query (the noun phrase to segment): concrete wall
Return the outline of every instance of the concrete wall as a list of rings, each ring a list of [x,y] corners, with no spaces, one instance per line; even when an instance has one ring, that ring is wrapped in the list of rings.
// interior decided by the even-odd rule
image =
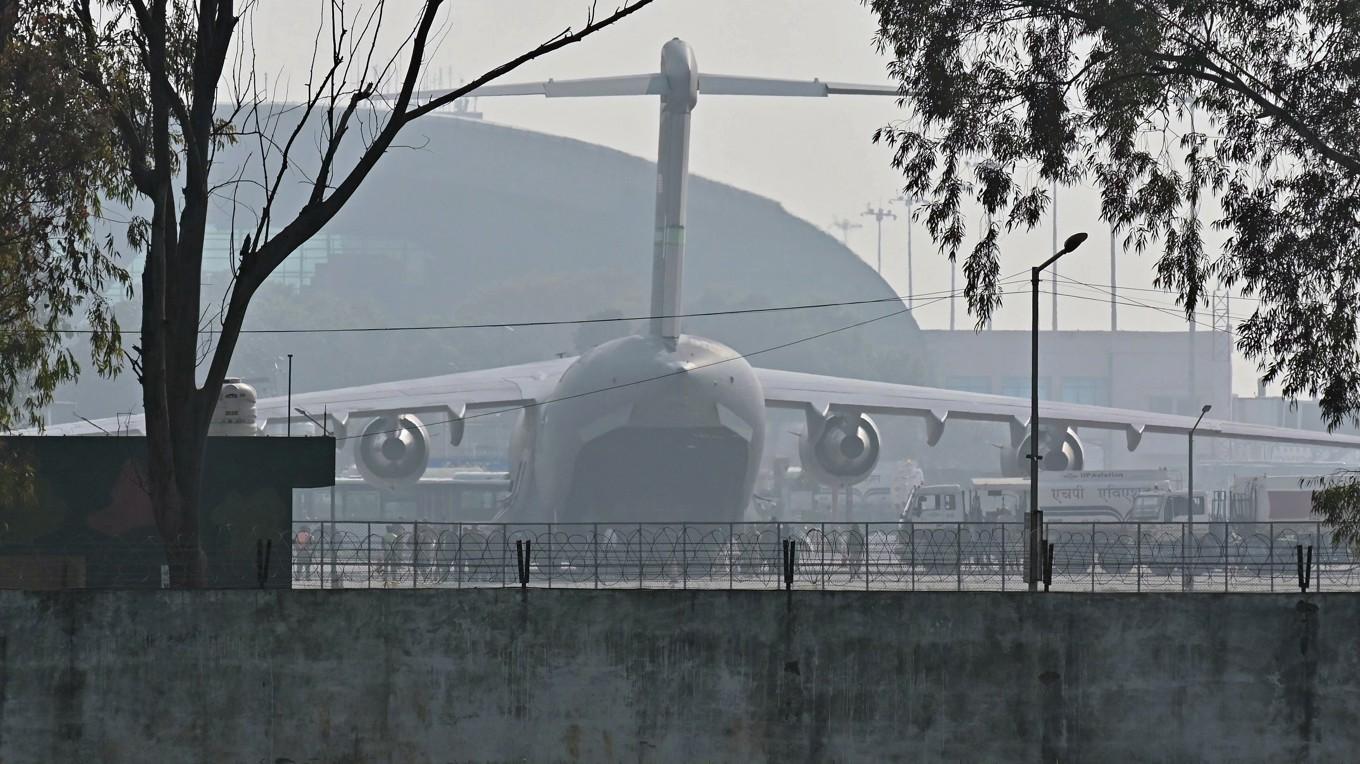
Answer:
[[[894,760],[1051,761],[1350,760],[1360,739],[1360,597],[1349,595],[1078,595],[829,593],[529,591],[489,591],[0,593],[0,761],[219,762],[636,761],[875,761]]]

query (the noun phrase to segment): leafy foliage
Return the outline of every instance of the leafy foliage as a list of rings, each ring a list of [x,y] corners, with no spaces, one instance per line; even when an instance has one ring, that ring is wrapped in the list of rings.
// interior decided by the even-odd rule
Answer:
[[[26,2],[0,7],[0,17],[11,23],[0,30],[0,192],[0,354],[0,430],[38,423],[57,386],[76,379],[81,369],[76,353],[64,345],[61,331],[82,315],[91,335],[89,346],[93,367],[102,375],[110,375],[119,368],[122,352],[118,326],[107,296],[128,285],[128,275],[118,262],[112,237],[99,235],[94,224],[101,218],[104,200],[129,201],[131,186],[119,171],[118,150],[112,141],[110,115],[91,95],[79,76],[88,50],[71,20],[53,12],[54,2]]]
[[[1360,471],[1343,470],[1334,474],[1319,478],[1307,479],[1303,487],[1312,488],[1312,511],[1331,527],[1333,543],[1360,550]]]
[[[128,244],[142,252],[140,337],[129,357],[141,389],[147,436],[148,491],[175,585],[200,586],[207,571],[198,528],[203,461],[209,424],[252,299],[271,273],[336,216],[391,147],[405,126],[527,62],[572,44],[627,17],[654,0],[633,0],[598,18],[590,7],[583,27],[566,30],[450,92],[432,96],[417,93],[445,0],[424,0],[409,18],[410,30],[394,51],[382,50],[385,2],[358,9],[339,3],[322,6],[302,105],[272,103],[253,73],[253,33],[238,28],[256,5],[228,0],[20,0],[0,0],[0,47],[16,75],[6,80],[17,102],[0,106],[0,168],[0,198],[19,210],[5,267],[24,278],[2,302],[17,314],[0,370],[0,406],[11,406],[19,383],[37,387],[24,404],[35,418],[53,383],[74,374],[74,358],[46,337],[81,301],[95,306],[88,319],[101,340],[94,343],[96,368],[112,372],[118,353],[116,321],[98,296],[107,280],[127,282],[108,254],[89,246],[101,194],[124,201],[135,195],[150,217],[128,220]],[[209,205],[215,201],[237,206],[243,184],[263,191],[263,197],[242,204],[254,230],[233,249],[231,283],[216,315],[203,303],[203,257]],[[304,174],[306,201],[291,214],[273,204],[303,148],[296,141],[310,120],[324,124],[314,171]],[[246,135],[257,142],[260,177],[242,180],[242,168],[216,167],[217,151]],[[397,84],[395,98],[379,90],[383,82]],[[280,122],[287,112],[295,115],[291,130]],[[351,163],[341,145],[358,147]]]
[[[1211,278],[1260,298],[1260,307],[1239,329],[1241,349],[1258,362],[1265,381],[1280,381],[1287,396],[1317,395],[1332,427],[1360,412],[1360,363],[1355,324],[1360,303],[1360,14],[1351,0],[1291,2],[1268,0],[1077,0],[1057,4],[1042,0],[865,0],[880,19],[876,43],[893,57],[889,72],[900,82],[909,119],[883,128],[874,136],[894,147],[894,164],[905,176],[905,193],[928,199],[924,222],[950,259],[965,251],[966,297],[981,326],[999,303],[997,237],[1005,230],[1033,227],[1049,207],[1051,184],[1093,183],[1101,195],[1103,215],[1138,252],[1160,243],[1156,284],[1177,292],[1187,312],[1194,310]],[[1230,233],[1221,252],[1206,254],[1198,210],[1213,197],[1224,212],[1213,224]],[[961,210],[971,197],[990,215],[986,230],[971,238]]]

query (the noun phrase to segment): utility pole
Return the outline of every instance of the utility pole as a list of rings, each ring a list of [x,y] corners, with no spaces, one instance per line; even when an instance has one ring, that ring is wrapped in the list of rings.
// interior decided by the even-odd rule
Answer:
[[[956,327],[955,320],[955,309],[957,293],[956,284],[956,276],[957,264],[955,260],[951,258],[950,263],[950,283],[949,306],[949,330],[954,331]]]
[[[896,219],[897,216],[889,209],[884,207],[876,208],[871,203],[866,205],[866,210],[860,215],[874,218],[877,225],[877,258],[876,269],[880,276],[882,275],[882,227],[884,219]]]
[[[1196,368],[1197,364],[1196,335],[1197,311],[1193,308],[1188,315],[1188,377],[1189,399],[1187,403],[1187,411],[1199,399],[1197,387]],[[1188,118],[1191,134],[1196,132],[1194,107],[1192,101],[1187,101],[1185,105],[1188,112]],[[1198,223],[1198,207],[1197,202],[1192,205],[1191,214]]]
[[[1111,332],[1118,332],[1117,308],[1117,268],[1116,264],[1117,244],[1117,233],[1112,225],[1110,235],[1110,310]]]
[[[907,300],[907,306],[910,311],[914,306],[913,252],[913,220],[912,209],[918,200],[914,195],[904,195],[892,199],[889,203],[901,203],[906,209],[907,235],[907,275],[908,279]]]
[[[843,245],[848,246],[848,234],[850,230],[861,228],[861,225],[842,218],[837,218],[831,223],[831,228],[841,231]]]

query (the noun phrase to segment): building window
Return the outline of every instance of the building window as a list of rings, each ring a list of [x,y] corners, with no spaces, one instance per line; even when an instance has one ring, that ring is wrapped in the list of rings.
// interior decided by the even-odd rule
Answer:
[[[948,389],[966,392],[981,393],[992,393],[992,384],[990,376],[951,376],[946,378],[944,386]]]
[[[1002,380],[1000,394],[1008,396],[1028,399],[1031,395],[1031,377],[1026,376],[1022,377],[1004,377]],[[1040,377],[1038,382],[1040,400],[1050,400],[1050,381],[1048,377]]]
[[[1108,405],[1108,380],[1100,377],[1066,377],[1062,380],[1061,391],[1061,400],[1065,402],[1094,405]]]

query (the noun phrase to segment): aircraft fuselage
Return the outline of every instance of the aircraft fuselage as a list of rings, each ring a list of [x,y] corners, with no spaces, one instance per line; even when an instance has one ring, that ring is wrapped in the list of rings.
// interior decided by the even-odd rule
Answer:
[[[750,364],[728,346],[706,338],[683,334],[675,339],[635,335],[606,342],[583,355],[562,375],[548,404],[525,412],[513,447],[515,487],[508,516],[517,522],[740,521],[751,495],[764,448],[765,412],[762,388]]]

